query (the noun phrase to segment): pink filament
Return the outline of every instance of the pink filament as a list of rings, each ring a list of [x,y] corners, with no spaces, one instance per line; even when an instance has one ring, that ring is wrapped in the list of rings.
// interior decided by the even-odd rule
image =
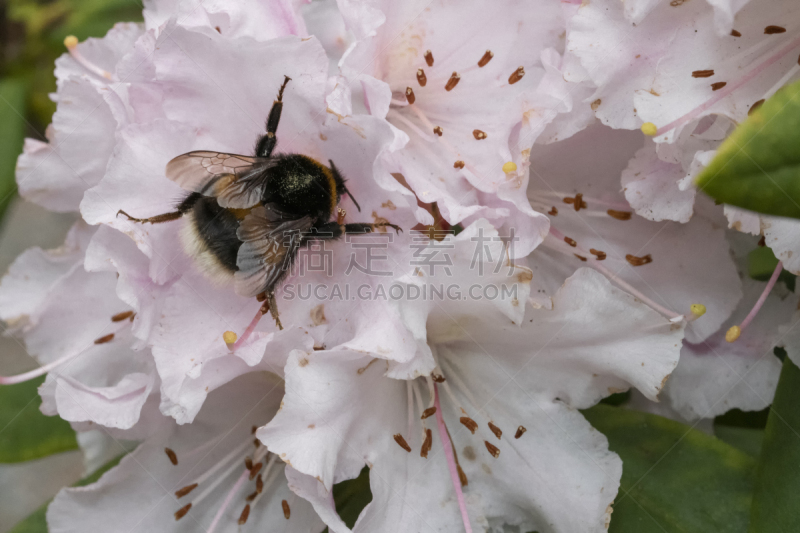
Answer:
[[[753,320],[766,300],[769,294],[775,285],[783,268],[781,260],[779,261],[768,282],[761,295],[753,308],[740,325],[740,330],[744,330],[747,325]]]
[[[442,415],[442,411],[439,398],[437,385],[434,382],[434,405],[436,409],[435,414],[439,436],[443,446],[452,483],[455,490],[462,519],[465,529],[467,533],[472,533],[472,531],[464,497],[452,447]]]
[[[224,513],[229,506],[231,501],[242,485],[247,479],[249,477],[250,471],[245,468],[240,477],[228,493],[222,505],[217,512],[210,526],[207,531],[207,533],[212,533],[221,519]]]
[[[785,55],[800,45],[800,36],[779,50],[762,63],[753,69],[735,82],[729,84],[725,87],[715,93],[713,97],[683,116],[657,130],[657,137],[677,127],[687,123],[736,90],[756,77],[767,68],[778,61]]]
[[[261,307],[259,307],[258,311],[240,338],[235,342],[231,351],[235,352],[239,348],[246,342],[253,332],[260,321],[262,315],[261,311]]]

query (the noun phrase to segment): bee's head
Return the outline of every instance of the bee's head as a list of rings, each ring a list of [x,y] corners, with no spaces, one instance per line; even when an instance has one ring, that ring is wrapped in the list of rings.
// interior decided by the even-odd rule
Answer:
[[[331,172],[332,172],[336,185],[337,203],[344,194],[348,195],[355,205],[359,212],[361,211],[360,207],[358,203],[355,199],[352,194],[347,188],[345,182],[347,182],[335,166],[332,160],[329,160]]]

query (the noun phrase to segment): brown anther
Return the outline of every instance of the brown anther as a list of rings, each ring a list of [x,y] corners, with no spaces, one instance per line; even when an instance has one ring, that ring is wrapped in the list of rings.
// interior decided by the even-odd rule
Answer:
[[[431,50],[427,50],[424,55],[425,60],[427,65],[430,67],[432,67],[434,63],[434,59]]]
[[[576,247],[577,246],[577,242],[573,239],[569,237],[565,236],[564,239],[565,242],[572,247]]]
[[[246,501],[248,502],[252,502],[257,497],[259,493],[258,491],[254,491],[254,492],[250,494],[246,497]]]
[[[433,129],[433,133],[441,137],[443,134],[443,129],[439,126],[435,126]]]
[[[444,376],[439,374],[431,374],[431,379],[436,383],[444,383],[446,380]]]
[[[113,333],[106,335],[95,340],[93,344],[102,344],[107,343],[114,339],[114,333]]]
[[[468,479],[466,475],[460,465],[461,464],[457,464],[457,469],[461,486],[464,487],[468,485]]]
[[[517,82],[522,79],[525,74],[524,67],[520,66],[511,74],[508,80],[508,84],[513,84]]]
[[[764,28],[764,34],[770,35],[774,34],[778,34],[785,33],[786,29],[783,27],[778,26],[774,25],[770,25]]]
[[[261,307],[260,310],[261,314],[264,315],[268,313],[269,311],[269,306],[268,302],[264,302]]]
[[[464,161],[460,160],[458,160],[453,164],[454,168],[460,169],[464,168],[465,164]]]
[[[472,131],[474,138],[477,140],[481,140],[486,139],[487,136],[485,132],[484,132],[480,130],[476,129]]]
[[[556,207],[554,205],[549,212],[548,210],[548,214],[552,216],[554,216],[558,215],[558,211]]]
[[[697,78],[707,78],[713,76],[716,72],[712,69],[709,69],[705,70],[701,70],[693,71],[692,73],[692,77]]]
[[[415,100],[415,95],[412,88],[411,87],[407,87],[405,93],[408,104],[414,104]]]
[[[346,215],[346,210],[339,208],[337,208],[337,224],[341,226],[342,225],[344,224]]]
[[[750,115],[758,109],[765,102],[765,98],[760,100],[751,105],[750,109],[748,111],[748,116]]]
[[[178,465],[178,460],[177,456],[173,450],[169,448],[165,448],[165,452],[169,459],[172,464],[176,466]]]
[[[475,421],[470,418],[466,416],[464,416],[460,418],[460,422],[468,429],[470,430],[472,434],[474,434],[478,427],[478,425]]]
[[[641,266],[652,262],[652,258],[650,254],[644,255],[646,256],[640,257],[634,256],[630,254],[626,254],[626,260],[633,266]]]
[[[176,521],[179,520],[185,516],[191,508],[193,504],[189,503],[174,513],[175,519]]]
[[[422,88],[423,87],[427,84],[427,78],[423,69],[418,69],[416,75],[418,82]]]
[[[515,439],[519,439],[527,430],[524,426],[520,425],[517,429],[514,437]]]
[[[730,35],[734,37],[741,37],[742,34],[738,31],[734,29],[734,30],[731,31]]]
[[[573,205],[575,211],[579,211],[582,208],[587,208],[588,206],[586,202],[582,198],[582,193],[577,193],[574,198],[572,197],[566,197],[562,199],[564,203]]]
[[[406,451],[410,453],[412,450],[402,435],[398,433],[398,434],[393,435],[393,437],[396,443],[402,448]]]
[[[425,432],[426,436],[421,448],[420,455],[421,457],[426,458],[428,457],[428,454],[432,447],[432,429],[426,429]]]
[[[454,71],[445,86],[445,90],[449,92],[450,91],[454,88],[456,87],[460,80],[460,75],[455,71]]]
[[[492,444],[487,441],[484,441],[486,448],[493,457],[495,458],[499,457],[500,453],[500,450],[496,446]]]
[[[490,429],[498,439],[501,439],[502,434],[502,430],[494,424],[490,422],[489,421],[488,426]]]
[[[597,261],[604,260],[607,258],[607,254],[605,252],[594,249],[595,248],[590,248],[590,253],[596,256]]]
[[[285,519],[289,520],[291,512],[288,502],[286,501],[288,500],[282,500],[282,507]]]
[[[587,258],[578,254],[573,254],[574,256],[583,262],[586,262],[587,260]]]
[[[478,66],[482,68],[483,67],[490,62],[494,55],[490,50],[487,50],[478,62]]]
[[[613,218],[623,221],[631,219],[632,213],[627,211],[621,211],[610,209],[606,213]]]
[[[260,292],[256,297],[257,301],[259,302],[263,302],[267,299],[267,295],[266,292]]]
[[[188,494],[198,486],[197,482],[186,486],[176,491],[175,494],[176,498],[180,498]]]
[[[437,410],[435,406],[433,406],[425,409],[422,414],[421,417],[422,420],[426,419],[435,414]]]
[[[250,510],[250,505],[246,504],[238,520],[238,525],[243,525],[246,523],[249,516]]]
[[[258,426],[254,425],[251,428],[251,434],[255,434],[258,428]]]
[[[727,82],[718,82],[711,84],[712,91],[717,91],[717,90],[721,89],[727,85]]]
[[[255,464],[251,470],[250,468],[250,471],[249,480],[253,480],[262,468],[263,466],[263,462],[258,462],[260,463]]]
[[[761,236],[757,244],[759,247],[763,247],[766,246],[765,236]]]
[[[257,449],[260,445],[260,441],[258,439],[254,439],[254,445]]]
[[[247,470],[252,470],[253,466],[253,463],[251,458],[249,457],[245,457],[245,466]]]
[[[126,311],[114,315],[111,317],[111,321],[114,322],[119,322],[132,317],[134,316],[134,312],[132,311]]]
[[[256,484],[256,492],[260,494],[263,490],[264,484],[262,474],[257,475]]]

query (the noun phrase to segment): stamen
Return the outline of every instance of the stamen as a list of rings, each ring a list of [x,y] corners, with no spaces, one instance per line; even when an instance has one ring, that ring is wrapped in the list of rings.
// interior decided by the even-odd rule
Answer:
[[[495,436],[500,440],[502,435],[502,430],[490,421],[489,423],[488,421],[488,426]]]
[[[449,92],[450,91],[459,83],[461,77],[460,76],[456,71],[454,71],[445,86],[445,90]]]
[[[428,66],[432,67],[434,63],[434,59],[431,50],[427,50],[424,55],[425,60]]]
[[[492,444],[487,441],[484,441],[486,448],[493,457],[495,458],[499,457],[500,453],[500,450],[496,446]]]
[[[257,326],[261,319],[264,313],[263,308],[265,306],[261,306],[241,337],[233,343],[233,347],[230,351],[234,352],[242,346],[249,338]]]
[[[652,258],[650,254],[648,254],[642,257],[638,257],[628,253],[625,257],[628,262],[633,266],[642,266],[648,264],[652,262]]]
[[[786,29],[783,27],[772,25],[770,25],[764,28],[764,34],[770,35],[774,34],[778,34],[785,33]]]
[[[436,415],[437,425],[440,439],[442,443],[453,487],[455,491],[463,523],[465,527],[466,533],[472,533],[472,530],[462,489],[461,480],[458,471],[454,456],[451,442],[442,417],[437,387],[434,384],[434,404],[437,408]]]
[[[425,409],[422,414],[421,419],[426,419],[433,415],[436,411],[436,407],[430,407],[426,409]]]
[[[165,448],[165,452],[168,457],[170,461],[174,466],[178,466],[178,459],[176,454],[173,450],[169,448]]]
[[[250,471],[249,480],[253,480],[259,472],[263,467],[264,466],[262,462],[258,462],[260,463],[255,464]]]
[[[577,246],[577,242],[573,239],[569,237],[565,236],[563,240],[569,245],[572,247],[576,247]]]
[[[727,342],[733,342],[737,340],[743,331],[753,320],[765,302],[770,293],[774,287],[783,269],[782,261],[779,261],[768,282],[762,293],[754,306],[745,318],[740,325],[731,327],[726,334],[725,338]]]
[[[690,306],[690,310],[693,316],[698,318],[702,316],[706,313],[707,310],[705,305],[701,304],[693,304]]]
[[[632,212],[614,210],[610,209],[606,211],[608,215],[615,219],[623,221],[630,220],[632,216]]]
[[[478,424],[474,420],[467,416],[462,416],[459,420],[466,428],[470,430],[473,435],[478,428]]]
[[[413,90],[411,87],[407,87],[405,93],[408,104],[414,104],[415,100],[415,95]]]
[[[284,516],[287,521],[290,517],[291,513],[290,507],[288,501],[284,499],[283,501],[282,499],[282,507]]]
[[[759,108],[762,106],[765,101],[765,99],[761,99],[751,105],[750,109],[748,111],[748,116],[749,116]]]
[[[107,80],[116,81],[115,76],[94,64],[83,56],[77,48],[78,40],[75,36],[69,35],[64,40],[64,44],[72,58],[90,72]]]
[[[711,85],[712,91],[716,91],[721,89],[724,88],[727,84],[727,82],[716,82]]]
[[[416,75],[418,82],[422,88],[423,87],[426,86],[427,82],[427,78],[423,69],[418,69]]]
[[[463,169],[465,165],[464,161],[460,160],[458,160],[453,164],[454,168],[461,169]]]
[[[45,374],[57,367],[82,354],[84,352],[78,351],[74,353],[66,355],[57,360],[30,371],[13,376],[0,376],[0,385],[8,385],[20,383],[36,378]]]
[[[174,513],[175,519],[177,521],[184,517],[192,507],[192,503],[189,503]]]
[[[433,133],[439,136],[440,138],[443,134],[443,129],[439,126],[437,126],[433,128]]]
[[[558,215],[558,211],[556,207],[554,205],[549,212],[548,210],[548,214],[552,216],[554,216]]]
[[[578,254],[573,254],[574,256],[583,262],[586,262],[587,260],[587,258]]]
[[[259,495],[263,490],[264,484],[262,474],[259,474],[256,481],[256,491]]]
[[[425,439],[421,447],[420,456],[427,459],[428,454],[432,447],[432,429],[425,429]]]
[[[477,140],[481,140],[486,139],[487,136],[486,133],[478,129],[476,129],[472,131],[474,138]]]
[[[119,322],[129,318],[131,318],[135,315],[134,311],[128,311],[120,313],[119,313],[112,316],[111,319],[112,322]]]
[[[692,73],[692,77],[697,78],[703,78],[712,77],[715,73],[716,72],[712,69],[708,69],[710,70],[701,70],[693,71]]]
[[[519,439],[527,430],[524,426],[520,425],[517,429],[517,430],[514,437],[515,439]]]
[[[211,524],[206,533],[212,533],[220,521],[224,513],[230,504],[233,498],[247,478],[248,471],[244,470],[236,482],[228,493],[223,503],[217,512]]]
[[[441,374],[432,373],[431,375],[431,379],[436,383],[443,383],[446,381],[445,377]]]
[[[176,499],[177,498],[181,498],[186,495],[193,491],[198,485],[196,482],[192,484],[184,487],[175,492]]]
[[[250,510],[250,505],[246,504],[238,520],[238,525],[243,525],[246,523],[249,516]]]
[[[408,444],[402,435],[402,434],[398,433],[398,434],[393,435],[393,437],[395,441],[398,445],[409,453],[413,450],[411,448]]]
[[[646,122],[642,124],[641,129],[642,133],[648,136],[656,136],[658,133],[658,128],[654,123],[650,122]]]
[[[590,248],[589,252],[597,257],[595,258],[599,261],[604,260],[607,258],[607,254],[603,251],[599,251],[593,248]]]
[[[734,29],[733,29],[730,34],[731,36],[736,37],[741,37],[742,35],[740,32]]]
[[[478,67],[483,67],[490,62],[494,55],[490,50],[486,50],[486,51],[479,61],[478,63]]]
[[[511,74],[508,80],[509,85],[510,84],[514,84],[519,81],[524,77],[525,73],[524,69],[521,65]]]
[[[102,344],[107,343],[113,340],[115,335],[116,334],[112,333],[107,335],[106,335],[95,340],[93,344]]]
[[[225,331],[223,335],[223,340],[228,348],[229,350],[233,351],[234,347],[238,337],[236,333],[232,331]]]
[[[502,169],[504,173],[508,174],[517,170],[517,165],[512,161],[510,161],[503,164]]]

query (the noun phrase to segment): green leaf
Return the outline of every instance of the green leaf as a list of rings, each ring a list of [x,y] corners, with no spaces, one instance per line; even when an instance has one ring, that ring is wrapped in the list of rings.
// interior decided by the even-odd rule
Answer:
[[[369,467],[364,467],[357,478],[339,483],[333,486],[333,493],[337,511],[339,515],[348,527],[352,528],[361,512],[372,499],[372,496],[369,483]]]
[[[17,524],[9,533],[48,533],[48,529],[46,521],[46,513],[50,500],[25,519]],[[78,487],[85,486],[95,482],[107,471],[117,465],[124,455],[123,454],[105,464],[92,474],[72,485]]]
[[[748,274],[750,278],[760,281],[768,281],[777,266],[778,261],[773,252],[769,247],[764,246],[756,248],[748,254]],[[778,281],[786,284],[787,288],[793,292],[795,288],[796,276],[784,269],[779,276]]]
[[[15,170],[17,158],[22,149],[26,124],[24,119],[25,109],[26,92],[24,83],[15,79],[3,79],[0,83],[0,218],[8,205],[16,190],[15,175]]]
[[[623,471],[620,491],[616,499],[609,532],[614,533],[683,533],[711,532],[720,533],[745,533],[747,529],[756,460],[745,453],[713,437],[680,423],[655,415],[604,405],[598,405],[583,412],[591,424],[608,437],[610,449],[619,454],[623,462]]]
[[[800,81],[783,88],[756,110],[721,145],[714,160],[698,177],[696,182],[699,187],[718,201],[762,213],[796,218],[800,218],[800,119]]]
[[[0,463],[13,463],[27,461],[66,451],[78,449],[75,433],[67,422],[56,416],[46,416],[39,411],[40,400],[37,388],[44,381],[44,377],[19,384],[0,386]]]
[[[765,431],[763,446],[758,466],[752,508],[752,515],[749,533],[771,532],[796,532],[800,519],[800,507],[796,501],[800,492],[800,370],[790,359],[786,357],[783,367]]]
[[[716,437],[755,458],[759,457],[765,432],[761,429],[718,425],[714,425],[714,433]]]

